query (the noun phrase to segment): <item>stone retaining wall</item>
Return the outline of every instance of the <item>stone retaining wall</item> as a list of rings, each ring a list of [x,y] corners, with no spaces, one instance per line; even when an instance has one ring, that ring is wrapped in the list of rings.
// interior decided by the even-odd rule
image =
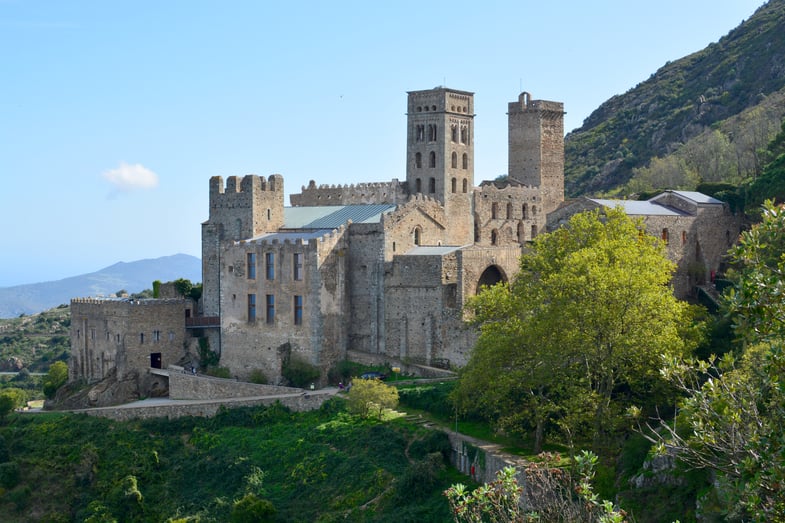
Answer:
[[[173,400],[205,400],[250,397],[303,393],[302,389],[278,386],[257,384],[237,381],[232,379],[215,378],[201,375],[194,376],[186,372],[179,372],[175,369],[169,369],[169,397]]]
[[[167,418],[172,419],[188,416],[210,417],[215,415],[221,407],[232,408],[252,406],[269,405],[279,402],[293,411],[302,412],[317,409],[333,395],[329,391],[286,396],[274,396],[216,401],[194,402],[151,404],[146,405],[142,402],[134,406],[112,407],[80,410],[72,412],[112,419],[118,421],[126,421],[134,419]]]

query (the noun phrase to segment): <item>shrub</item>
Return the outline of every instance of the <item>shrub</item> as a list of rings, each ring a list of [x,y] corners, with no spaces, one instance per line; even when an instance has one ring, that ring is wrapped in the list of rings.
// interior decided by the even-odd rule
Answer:
[[[230,520],[233,523],[260,523],[273,521],[276,511],[273,505],[270,501],[258,498],[255,494],[249,493],[239,500],[235,502],[231,509]]]
[[[265,374],[261,369],[255,369],[250,372],[249,380],[251,383],[260,384],[268,384],[269,380]]]
[[[58,389],[67,382],[68,376],[68,368],[67,364],[61,361],[57,361],[51,365],[47,374],[43,381],[43,391],[45,396],[50,399],[53,397]]]
[[[206,369],[205,373],[210,376],[220,378],[231,379],[231,374],[230,370],[226,367],[212,367],[212,366]]]
[[[354,380],[348,395],[348,407],[351,412],[362,417],[369,417],[373,415],[377,416],[381,418],[384,409],[394,409],[398,404],[398,391],[395,387],[387,385],[380,380],[359,378]]]
[[[292,386],[296,387],[305,388],[319,379],[320,373],[318,368],[298,356],[291,356],[285,361],[281,371],[282,375]]]
[[[15,462],[8,462],[0,464],[0,487],[2,487],[9,490],[13,488],[19,483],[20,476],[19,465]]]

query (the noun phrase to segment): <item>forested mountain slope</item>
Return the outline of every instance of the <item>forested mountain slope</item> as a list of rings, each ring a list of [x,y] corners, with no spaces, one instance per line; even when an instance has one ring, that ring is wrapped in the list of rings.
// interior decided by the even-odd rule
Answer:
[[[566,193],[571,196],[607,192],[626,183],[632,177],[633,169],[646,166],[652,158],[664,156],[678,149],[682,144],[724,121],[761,104],[785,88],[785,0],[770,0],[748,19],[717,42],[700,51],[665,65],[648,79],[622,95],[615,96],[603,104],[585,120],[583,126],[567,135],[565,142],[565,173]]]

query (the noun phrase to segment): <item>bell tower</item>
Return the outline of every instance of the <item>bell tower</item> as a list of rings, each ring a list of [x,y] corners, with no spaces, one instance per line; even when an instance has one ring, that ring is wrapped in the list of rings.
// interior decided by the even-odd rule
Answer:
[[[473,242],[473,229],[471,203],[474,181],[474,93],[441,87],[428,90],[408,92],[407,135],[407,186],[410,194],[422,194],[438,201],[444,206],[450,224],[447,241],[453,245],[463,245]]]

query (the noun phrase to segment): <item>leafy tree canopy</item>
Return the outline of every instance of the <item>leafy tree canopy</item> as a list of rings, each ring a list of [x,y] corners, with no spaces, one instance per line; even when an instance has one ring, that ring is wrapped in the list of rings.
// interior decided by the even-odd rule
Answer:
[[[687,355],[694,349],[702,333],[695,325],[693,308],[674,297],[669,282],[674,266],[666,257],[661,241],[642,232],[642,224],[632,220],[620,209],[592,212],[575,215],[566,227],[535,238],[531,252],[521,258],[521,271],[510,285],[501,284],[485,290],[467,304],[482,332],[456,392],[462,406],[482,412],[506,428],[521,433],[534,430],[536,451],[541,443],[545,427],[554,422],[569,436],[593,434],[597,442],[615,428],[621,412],[634,397],[655,405],[668,390],[657,371],[662,355]]]

